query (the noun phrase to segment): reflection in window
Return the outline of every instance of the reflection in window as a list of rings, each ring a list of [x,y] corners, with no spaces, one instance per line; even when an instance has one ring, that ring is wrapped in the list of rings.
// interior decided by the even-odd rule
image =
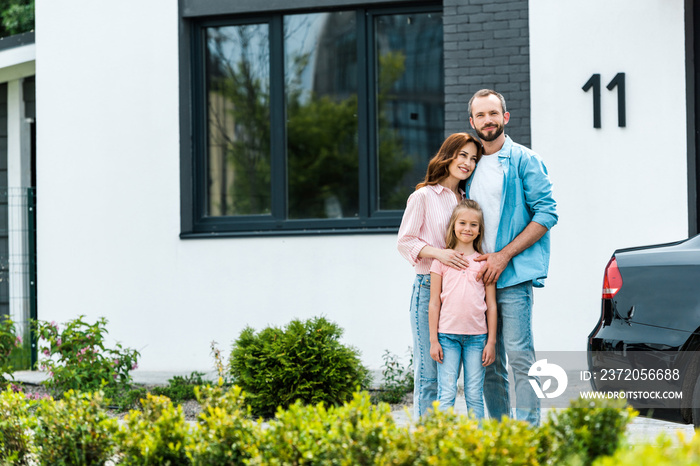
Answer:
[[[423,179],[427,163],[441,145],[444,134],[444,98],[442,17],[437,13],[377,15],[374,22],[376,59],[377,139],[379,182],[378,210],[404,209],[407,196],[414,190],[416,182]]]
[[[227,216],[269,214],[271,210],[270,155],[270,113],[268,24],[263,24],[206,28],[206,59],[208,131],[208,155],[207,160],[208,182],[207,212],[208,216]]]
[[[237,233],[338,232],[359,229],[374,231],[398,226],[407,197],[422,177],[429,158],[438,150],[444,135],[442,32],[440,6],[432,5],[404,6],[392,12],[388,7],[361,6],[347,11],[268,12],[259,16],[229,16],[203,19],[194,23],[193,52],[197,65],[192,74],[194,123],[192,129],[194,147],[192,200],[193,232]]]
[[[357,76],[357,37],[355,11],[284,16],[285,81],[287,140],[287,166],[288,188],[287,202],[288,218],[299,219],[354,217],[358,215],[359,194],[358,167]]]

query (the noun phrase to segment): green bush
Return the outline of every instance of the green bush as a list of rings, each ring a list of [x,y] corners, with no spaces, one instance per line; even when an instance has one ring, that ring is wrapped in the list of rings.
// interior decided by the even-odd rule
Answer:
[[[56,397],[68,390],[89,391],[102,390],[110,397],[118,397],[131,388],[131,380],[130,371],[136,369],[139,353],[133,349],[123,348],[118,342],[115,349],[105,347],[105,342],[107,319],[99,318],[96,323],[90,324],[85,321],[84,316],[80,316],[66,323],[62,332],[55,322],[36,322],[37,333],[42,343],[40,350],[44,357],[40,365],[41,368],[48,371],[49,377],[44,383]]]
[[[199,427],[194,433],[195,438],[191,445],[189,452],[193,464],[202,466],[215,465],[239,465],[249,461],[258,456],[258,448],[262,427],[261,422],[251,421],[250,408],[244,405],[244,396],[240,388],[236,386],[226,390],[221,386],[203,386],[195,389],[198,399],[202,405],[202,410],[197,418]]]
[[[202,379],[203,373],[194,371],[188,376],[175,376],[168,380],[168,384],[164,386],[156,386],[149,389],[145,387],[112,387],[111,390],[105,390],[109,396],[111,403],[110,407],[120,411],[124,411],[140,408],[140,400],[146,397],[148,393],[155,395],[164,396],[170,399],[173,403],[178,404],[182,403],[183,401],[196,399],[195,388],[202,385],[208,385],[211,383]]]
[[[0,317],[0,382],[7,380],[7,375],[11,380],[13,369],[13,356],[18,350],[17,348],[22,346],[22,338],[16,335],[16,328],[14,323],[9,316],[4,315]]]
[[[159,395],[168,397],[174,403],[180,403],[183,401],[196,399],[195,388],[199,386],[208,385],[210,383],[202,379],[204,373],[195,371],[188,376],[175,376],[168,380],[168,384],[164,386],[159,386],[155,387],[150,391],[154,395]]]
[[[358,351],[339,342],[342,332],[342,328],[322,317],[305,321],[293,320],[284,329],[269,327],[256,334],[250,326],[243,330],[233,347],[230,359],[230,366],[233,379],[246,393],[246,401],[251,406],[253,414],[268,417],[273,416],[278,406],[285,408],[297,401],[309,404],[323,402],[329,405],[338,405],[351,399],[354,392],[369,383],[369,373],[361,364]]]
[[[700,464],[700,439],[696,434],[689,443],[681,437],[676,444],[669,438],[662,434],[656,439],[655,443],[649,443],[626,448],[622,447],[617,449],[613,456],[602,457],[597,459],[592,465],[596,466],[695,466]]]
[[[550,412],[547,420],[540,429],[540,463],[558,465],[566,462],[590,465],[596,458],[613,454],[620,445],[627,426],[638,413],[626,405],[625,401],[620,399],[612,400],[608,399],[590,400],[580,398],[571,402],[568,408],[558,413]]]
[[[286,410],[280,408],[275,418],[263,432],[259,447],[260,455],[252,459],[251,464],[272,465],[307,464],[364,465],[382,464],[399,432],[394,423],[388,404],[372,405],[368,394],[354,394],[353,400],[343,406],[326,408],[324,404],[308,405],[297,402]]]
[[[162,465],[187,465],[192,464],[186,453],[192,439],[189,426],[185,420],[181,405],[176,408],[168,397],[147,394],[146,398],[142,400],[142,411],[132,410],[126,416],[123,423],[120,427],[117,436],[120,464],[129,465],[151,466]]]
[[[109,417],[104,408],[105,402],[101,392],[90,394],[68,390],[62,400],[45,399],[39,402],[34,442],[36,449],[36,455],[40,465],[102,465],[113,456],[114,448],[114,435],[117,430],[117,420]]]
[[[434,409],[421,419],[414,429],[406,429],[401,431],[387,460],[388,464],[415,465],[448,464],[502,465],[537,465],[537,456],[538,440],[535,429],[525,422],[508,419],[502,421],[490,420],[479,421],[471,417],[455,414],[452,409],[444,411]]]
[[[11,464],[24,465],[28,464],[32,442],[31,431],[35,426],[35,417],[32,411],[35,402],[29,399],[21,392],[16,391],[9,387],[0,394],[0,458],[3,464]]]
[[[253,420],[241,388],[217,386],[201,386],[195,390],[203,408],[196,423],[190,427],[184,419],[181,407],[175,407],[167,397],[148,395],[142,401],[143,411],[130,411],[119,428],[116,420],[107,417],[101,392],[91,395],[68,391],[61,401],[40,401],[36,417],[32,416],[32,404],[21,395],[8,390],[0,395],[0,464],[38,464],[63,465],[104,464],[107,460],[126,465],[376,465],[425,465],[454,464],[535,466],[539,464],[612,466],[617,465],[687,465],[700,463],[700,439],[674,444],[666,438],[660,438],[655,445],[628,446],[623,442],[624,430],[635,413],[620,402],[576,400],[566,409],[551,415],[540,428],[512,419],[480,421],[451,411],[434,410],[411,426],[396,427],[388,403],[372,404],[367,393],[355,393],[352,400],[341,406],[311,405],[298,401],[286,409],[279,408],[275,417],[263,426],[262,420]],[[35,431],[34,443],[30,437],[30,429]]]

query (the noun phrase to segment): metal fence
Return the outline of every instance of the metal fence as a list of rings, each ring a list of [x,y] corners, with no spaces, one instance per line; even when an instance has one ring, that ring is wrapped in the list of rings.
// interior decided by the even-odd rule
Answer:
[[[20,351],[16,352],[13,358],[14,369],[29,369],[36,360],[36,342],[29,323],[37,318],[37,286],[36,273],[37,269],[36,250],[36,189],[31,188],[7,188],[0,190],[0,315],[9,316],[15,323],[17,331],[23,342]]]

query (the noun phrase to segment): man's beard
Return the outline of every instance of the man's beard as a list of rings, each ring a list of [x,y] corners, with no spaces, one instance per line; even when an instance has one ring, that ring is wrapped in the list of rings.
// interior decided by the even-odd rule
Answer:
[[[503,132],[504,130],[504,126],[500,124],[497,124],[494,131],[489,135],[488,135],[481,131],[477,129],[476,130],[477,135],[483,140],[489,142],[493,141],[499,137]]]

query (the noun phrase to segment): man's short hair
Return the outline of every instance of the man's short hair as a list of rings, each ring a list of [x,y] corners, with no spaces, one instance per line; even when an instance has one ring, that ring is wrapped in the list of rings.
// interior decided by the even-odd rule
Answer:
[[[506,107],[506,103],[503,95],[491,89],[481,89],[474,94],[469,101],[468,106],[468,111],[469,117],[472,117],[472,103],[475,98],[480,97],[485,97],[490,95],[494,95],[498,97],[501,102],[503,114],[507,113]]]

